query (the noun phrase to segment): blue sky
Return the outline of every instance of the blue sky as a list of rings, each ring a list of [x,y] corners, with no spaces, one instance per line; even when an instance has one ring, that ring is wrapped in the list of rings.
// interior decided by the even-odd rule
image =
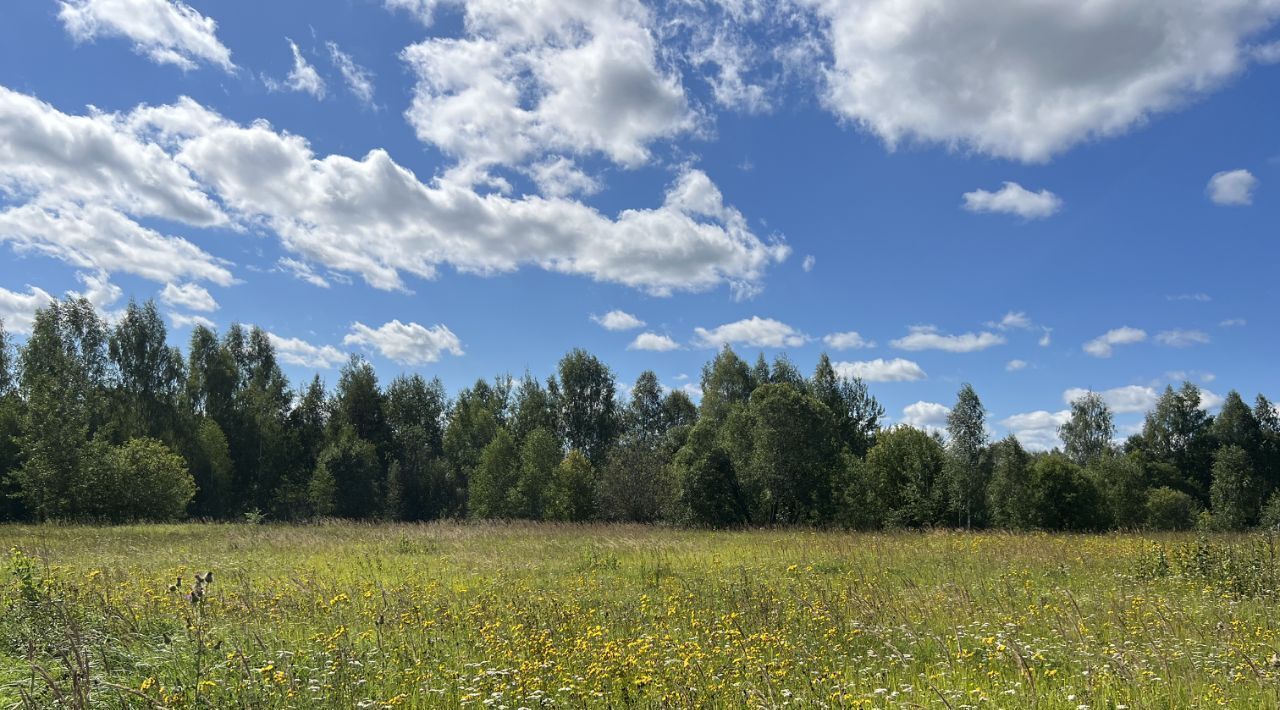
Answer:
[[[177,3],[163,0],[11,2],[0,25],[0,318],[20,337],[35,306],[70,291],[88,295],[109,317],[131,299],[156,298],[184,344],[192,321],[256,323],[275,335],[293,380],[317,371],[331,384],[348,351],[367,355],[385,379],[405,370],[440,376],[450,391],[498,373],[547,375],[567,349],[583,346],[609,363],[624,384],[649,367],[671,388],[696,386],[701,365],[727,340],[746,358],[785,352],[807,373],[825,349],[846,373],[863,375],[893,420],[936,426],[962,381],[977,387],[997,435],[1013,431],[1032,447],[1050,446],[1069,397],[1083,387],[1107,392],[1127,433],[1165,384],[1191,378],[1211,405],[1229,390],[1280,395],[1274,364],[1280,198],[1280,4],[1277,0],[1063,1],[792,0],[685,3],[456,0]]]

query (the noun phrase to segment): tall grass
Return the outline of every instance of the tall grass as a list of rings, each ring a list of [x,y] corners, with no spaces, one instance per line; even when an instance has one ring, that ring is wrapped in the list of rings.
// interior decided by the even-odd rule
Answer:
[[[852,534],[808,531],[699,532],[648,527],[499,524],[370,525],[335,523],[310,526],[196,525],[103,527],[0,527],[0,542],[10,553],[0,593],[0,704],[34,707],[627,707],[1036,707],[1051,708],[1274,707],[1280,704],[1274,545],[1266,536],[1092,536],[925,533]],[[201,600],[188,598],[196,572],[216,571]]]

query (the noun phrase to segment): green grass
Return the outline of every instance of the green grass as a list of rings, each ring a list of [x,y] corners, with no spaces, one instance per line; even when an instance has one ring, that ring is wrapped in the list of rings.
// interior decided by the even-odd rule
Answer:
[[[1083,536],[928,533],[857,534],[801,531],[703,532],[625,526],[332,524],[315,526],[186,525],[133,527],[0,527],[0,542],[12,551],[0,591],[0,705],[123,707],[540,707],[698,706],[1115,708],[1270,707],[1280,706],[1274,547],[1263,537]],[[216,573],[203,604],[184,599],[196,570]],[[181,574],[183,590],[166,589]]]

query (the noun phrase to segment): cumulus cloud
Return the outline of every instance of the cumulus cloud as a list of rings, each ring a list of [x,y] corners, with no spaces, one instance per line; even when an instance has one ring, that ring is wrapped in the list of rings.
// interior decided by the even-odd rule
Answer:
[[[1025,448],[1035,451],[1047,451],[1062,445],[1058,435],[1058,428],[1070,420],[1071,414],[1070,409],[1053,412],[1039,410],[1013,415],[1000,422],[1010,433],[1014,435]]]
[[[1160,395],[1153,387],[1130,385],[1098,392],[1111,410],[1116,414],[1137,413],[1143,413],[1153,408]],[[1082,388],[1071,388],[1063,392],[1063,400],[1065,404],[1069,405],[1092,391]]]
[[[621,331],[630,330],[642,327],[647,324],[644,321],[629,313],[616,309],[608,312],[601,316],[592,315],[590,319],[608,330],[613,331]]]
[[[915,362],[901,358],[888,359],[878,358],[869,361],[839,362],[833,363],[833,368],[838,376],[847,379],[859,378],[867,382],[908,382],[922,380],[927,378],[925,371]]]
[[[1102,358],[1111,357],[1115,346],[1128,345],[1143,342],[1148,337],[1145,331],[1127,326],[1123,326],[1109,331],[1098,337],[1085,343],[1083,347],[1085,352],[1095,357]]]
[[[413,322],[405,324],[397,320],[393,320],[376,329],[359,322],[354,323],[342,342],[349,346],[361,346],[375,351],[394,362],[404,365],[419,365],[437,362],[443,353],[450,353],[456,357],[464,354],[460,341],[450,329],[443,325],[436,325],[428,328]]]
[[[167,305],[202,312],[211,312],[218,309],[218,303],[204,287],[193,283],[186,283],[178,285],[168,282],[160,293],[160,301]]]
[[[674,340],[668,336],[649,332],[645,332],[636,336],[634,340],[627,346],[627,350],[635,350],[664,352],[679,349],[680,345]]]
[[[292,40],[285,38],[291,50],[294,64],[292,69],[283,82],[277,81],[269,77],[262,77],[265,84],[271,91],[292,91],[310,94],[317,99],[323,99],[328,91],[325,83],[315,68],[303,56],[298,47]]]
[[[171,311],[168,313],[173,329],[183,329],[192,327],[197,325],[212,329],[216,329],[216,324],[210,319],[204,316]]]
[[[1014,359],[1006,363],[1005,370],[1009,372],[1021,371],[1027,368],[1028,364],[1026,361],[1019,359]]]
[[[311,265],[298,260],[286,257],[282,257],[276,262],[279,268],[289,273],[298,279],[321,288],[330,288],[330,284],[328,280],[315,272]]]
[[[1219,205],[1228,206],[1244,206],[1252,204],[1253,194],[1259,181],[1250,171],[1242,169],[1215,173],[1210,179],[1206,188],[1206,192],[1212,202]]]
[[[5,329],[11,333],[26,334],[30,333],[34,318],[35,311],[53,301],[55,297],[43,290],[33,286],[27,285],[27,293],[14,292],[0,286],[0,319]]]
[[[274,333],[268,333],[269,338],[277,353],[280,360],[286,363],[309,368],[322,369],[331,369],[345,362],[347,355],[335,347],[328,345],[318,346],[296,337],[285,338]]]
[[[996,333],[985,332],[950,335],[940,333],[936,327],[928,325],[908,327],[909,333],[904,337],[890,341],[891,346],[903,350],[916,351],[933,349],[959,353],[980,351],[1006,342],[1004,337]]]
[[[859,333],[855,331],[841,332],[831,333],[823,337],[823,342],[829,347],[835,350],[858,349],[875,347],[875,342],[866,339]]]
[[[1003,330],[1018,329],[1024,330],[1032,328],[1032,322],[1025,312],[1016,312],[1010,311],[1004,315],[1000,321],[990,321],[986,323],[987,327]]]
[[[1162,345],[1170,347],[1183,348],[1201,344],[1206,344],[1210,342],[1210,337],[1206,333],[1196,330],[1174,329],[1158,333],[1155,337],[1156,341]]]
[[[773,319],[761,318],[757,316],[709,329],[700,327],[695,328],[695,345],[714,348],[728,344],[755,347],[781,348],[786,347],[799,347],[808,342],[809,337],[788,325]]]
[[[816,258],[812,255],[806,255],[802,262],[802,270],[807,273],[811,271],[816,264]]]
[[[1250,38],[1280,17],[1280,6],[1271,0],[1173,0],[1157,3],[1107,2],[1080,3],[1073,0],[981,0],[961,3],[926,0],[871,0],[856,3],[839,0],[807,0],[825,20],[832,61],[826,72],[826,103],[834,112],[894,145],[912,139],[966,148],[986,154],[1030,162],[1044,161],[1082,141],[1121,134],[1151,117],[1210,91],[1237,74],[1251,61]]]
[[[697,122],[678,76],[661,67],[659,45],[648,28],[650,13],[636,0],[612,0],[573,4],[544,0],[515,4],[493,0],[465,2],[462,37],[434,37],[406,48],[400,55],[418,77],[412,102],[405,114],[420,140],[432,144],[476,170],[492,165],[515,165],[548,153],[600,154],[621,165],[637,166],[650,161],[649,143],[693,130]],[[431,4],[414,3],[419,15],[430,16]]]
[[[361,102],[369,106],[373,105],[374,88],[372,72],[357,64],[351,55],[341,50],[337,44],[331,41],[326,43],[332,62],[338,69],[351,93],[357,97]]]
[[[194,69],[199,61],[213,64],[229,72],[235,70],[230,51],[216,37],[217,23],[182,2],[167,0],[63,0],[58,16],[66,30],[76,41],[91,41],[99,37],[123,37],[133,42],[135,51],[160,64],[173,64],[184,70]]]
[[[1062,200],[1052,192],[1043,189],[1038,192],[1029,191],[1015,182],[1005,182],[1000,190],[993,192],[982,189],[964,193],[964,209],[978,213],[1002,213],[1015,215],[1028,220],[1046,218],[1058,212],[1062,206]]]
[[[206,280],[225,286],[235,282],[231,272],[216,258],[182,238],[165,235],[140,225],[121,213],[100,205],[78,206],[69,202],[54,206],[32,203],[0,211],[0,242],[9,242],[17,251],[38,253],[59,259],[77,267],[104,271],[130,273],[156,282],[165,283],[186,279]]]
[[[596,179],[577,168],[575,162],[563,156],[555,156],[530,167],[529,173],[542,195],[555,198],[569,197],[575,194],[591,195],[599,192],[602,186]]]
[[[930,432],[940,432],[945,430],[950,412],[950,408],[940,403],[918,401],[903,408],[901,423]]]

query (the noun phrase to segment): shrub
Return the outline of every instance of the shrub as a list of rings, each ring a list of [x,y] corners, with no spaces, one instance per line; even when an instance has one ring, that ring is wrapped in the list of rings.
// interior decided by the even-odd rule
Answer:
[[[1192,497],[1184,492],[1167,487],[1160,487],[1149,490],[1146,506],[1146,520],[1149,527],[1159,530],[1187,530],[1192,528],[1196,521],[1198,506]]]

